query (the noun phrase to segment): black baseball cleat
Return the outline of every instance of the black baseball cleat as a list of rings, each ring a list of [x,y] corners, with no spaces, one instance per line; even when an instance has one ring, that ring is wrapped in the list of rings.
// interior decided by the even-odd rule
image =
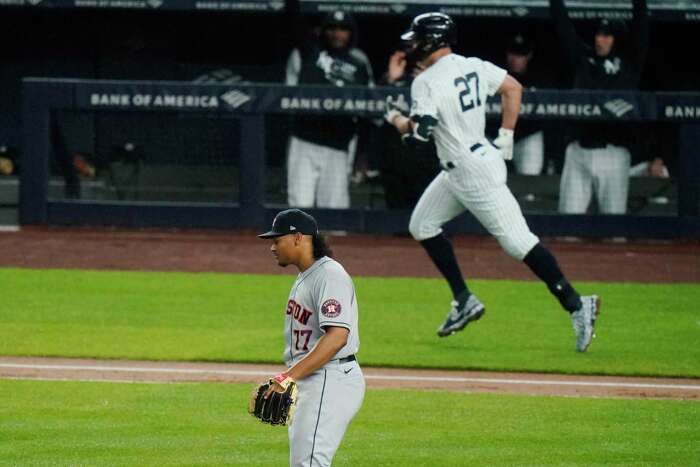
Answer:
[[[445,322],[438,328],[437,333],[438,337],[445,337],[450,335],[465,328],[469,322],[475,321],[481,318],[485,312],[485,307],[474,294],[471,294],[465,303],[460,307],[457,301],[451,301],[452,307],[446,318]]]

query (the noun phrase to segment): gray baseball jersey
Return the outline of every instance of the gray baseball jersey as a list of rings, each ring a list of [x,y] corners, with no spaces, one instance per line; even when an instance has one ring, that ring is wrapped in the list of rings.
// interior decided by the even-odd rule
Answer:
[[[324,333],[324,326],[337,326],[349,329],[349,336],[346,344],[333,358],[342,358],[356,353],[359,349],[358,310],[353,281],[339,262],[324,256],[318,260],[307,270],[299,274],[291,290],[287,304],[285,324],[285,347],[284,360],[289,366],[302,358],[313,348]]]
[[[287,364],[291,365],[304,357],[312,350],[324,333],[324,327],[330,326],[347,328],[349,332],[347,344],[321,368],[310,375],[297,381],[299,392],[297,409],[289,429],[290,453],[290,467],[330,466],[347,428],[362,405],[365,392],[365,379],[357,361],[348,357],[354,356],[359,347],[358,322],[358,308],[352,279],[338,262],[328,257],[319,258],[308,270],[299,274],[291,290],[286,311],[285,328],[286,347],[284,357]]]

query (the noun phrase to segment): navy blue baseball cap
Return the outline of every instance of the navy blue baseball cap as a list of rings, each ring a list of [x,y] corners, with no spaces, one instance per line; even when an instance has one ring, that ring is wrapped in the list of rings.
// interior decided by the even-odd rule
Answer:
[[[508,43],[505,51],[520,55],[527,55],[534,51],[534,45],[530,39],[526,36],[519,33],[512,37]]]
[[[299,209],[294,208],[279,212],[274,219],[271,230],[257,236],[260,238],[272,238],[290,234],[299,233],[307,235],[318,235],[318,229],[316,220],[310,215]]]
[[[355,22],[354,17],[350,14],[340,10],[327,13],[322,20],[321,25],[321,29],[328,29],[334,27],[344,28],[353,31],[355,28]]]
[[[596,30],[596,34],[610,35],[615,36],[620,35],[626,33],[626,26],[624,22],[620,20],[611,20],[604,18],[598,22]]]

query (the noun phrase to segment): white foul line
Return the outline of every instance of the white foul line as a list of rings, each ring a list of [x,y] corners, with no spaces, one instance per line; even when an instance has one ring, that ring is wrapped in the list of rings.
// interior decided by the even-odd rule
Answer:
[[[549,380],[511,379],[485,378],[443,377],[403,376],[378,375],[365,375],[366,379],[396,380],[413,381],[448,382],[453,382],[503,384],[524,385],[544,385],[577,386],[607,387],[620,388],[677,389],[687,389],[700,391],[700,385],[667,384],[645,383],[601,382],[602,381],[571,381]]]
[[[215,374],[237,376],[270,376],[269,372],[260,371],[234,370],[212,369],[170,368],[125,367],[111,366],[73,365],[48,365],[0,363],[0,368],[35,369],[64,370],[91,371],[135,372],[138,373],[170,373],[193,374]]]
[[[389,375],[380,375],[364,375],[367,380],[382,380],[428,382],[444,382],[494,384],[529,385],[572,386],[582,386],[620,388],[686,390],[695,390],[700,391],[700,385],[677,384],[637,383],[591,381],[569,381],[551,380],[517,379],[463,377],[445,377]],[[183,368],[150,368],[140,367],[77,365],[49,365],[0,363],[0,368],[37,369],[83,371],[102,371],[144,373],[204,374],[239,376],[269,376],[269,372],[248,370],[203,369]]]

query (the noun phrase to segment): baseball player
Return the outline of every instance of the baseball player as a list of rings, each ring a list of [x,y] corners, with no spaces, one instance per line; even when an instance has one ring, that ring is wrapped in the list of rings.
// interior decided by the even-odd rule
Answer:
[[[560,185],[559,212],[581,215],[587,211],[594,189],[600,212],[607,214],[625,214],[627,207],[630,161],[631,157],[629,149],[631,129],[619,123],[613,124],[597,123],[579,127],[572,141],[567,147]],[[649,44],[649,25],[646,0],[633,0],[634,18],[631,39],[625,48],[621,43],[624,24],[603,19],[599,23],[594,36],[594,44],[592,48],[579,38],[568,16],[563,0],[550,0],[551,15],[555,22],[560,40],[570,66],[574,73],[574,89],[631,90],[638,88]]]
[[[365,391],[365,379],[355,356],[359,348],[358,307],[352,279],[340,264],[331,258],[331,252],[318,232],[316,221],[312,216],[298,209],[281,211],[275,218],[271,230],[258,236],[272,240],[271,251],[280,266],[295,265],[300,272],[291,289],[285,311],[285,343],[284,360],[288,369],[273,379],[277,381],[272,389],[282,393],[289,380],[297,381],[298,389],[297,409],[289,429],[290,467],[329,466],[349,424],[362,405]]]
[[[296,116],[292,122],[291,137],[289,142],[287,168],[288,202],[290,206],[346,209],[350,207],[349,182],[355,151],[365,151],[369,139],[367,122],[352,117],[326,116]],[[372,69],[366,54],[353,45],[357,38],[357,30],[353,17],[342,11],[334,11],[322,20],[320,42],[294,49],[288,58],[286,70],[286,85],[309,84],[318,84],[338,86],[353,85],[373,85]]]
[[[485,313],[485,307],[466,285],[450,242],[443,234],[442,225],[468,209],[496,239],[509,255],[525,262],[571,315],[576,338],[576,351],[584,352],[592,340],[596,317],[600,308],[600,299],[595,295],[581,297],[564,276],[552,254],[529,229],[518,204],[506,184],[506,167],[504,159],[512,158],[513,135],[520,107],[522,86],[504,70],[478,58],[461,56],[453,53],[451,48],[456,41],[456,27],[451,18],[443,13],[426,13],[416,17],[402,39],[414,42],[412,53],[417,55],[426,68],[411,84],[411,117],[404,116],[394,107],[392,98],[388,98],[385,119],[403,134],[408,144],[424,144],[434,139],[442,170],[423,193],[411,216],[409,229],[413,237],[419,241],[449,284],[454,298],[446,320],[437,330],[438,336],[444,337],[461,330],[470,322],[478,319]],[[492,144],[485,136],[485,105],[487,96],[499,93],[502,103],[502,121],[498,136]]]

